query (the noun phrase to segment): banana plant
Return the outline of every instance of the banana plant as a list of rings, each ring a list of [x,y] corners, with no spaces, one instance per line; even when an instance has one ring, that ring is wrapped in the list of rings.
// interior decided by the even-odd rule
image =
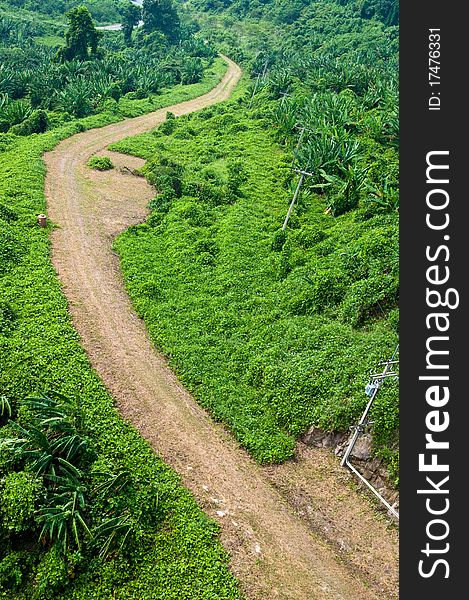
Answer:
[[[12,410],[11,405],[7,397],[2,395],[0,397],[0,418],[11,418],[12,414]]]
[[[323,171],[321,174],[327,185],[331,186],[332,193],[328,194],[328,208],[333,216],[338,216],[356,207],[359,201],[361,191],[365,186],[367,181],[368,167],[353,166],[349,164],[345,167],[341,167],[341,177],[334,175],[330,175]]]
[[[56,545],[65,554],[72,540],[79,550],[82,546],[82,534],[90,536],[90,530],[86,520],[86,512],[88,508],[87,499],[87,488],[81,481],[83,474],[69,463],[60,459],[60,475],[50,474],[45,476],[45,480],[49,482],[50,486],[48,491],[49,501],[48,505],[39,509],[36,514],[36,520],[42,527],[39,537],[39,541],[48,541]]]
[[[127,511],[122,514],[108,519],[93,529],[91,533],[92,537],[92,546],[99,546],[99,557],[104,558],[112,552],[120,552],[133,529],[131,517],[130,513]]]
[[[128,470],[123,470],[115,474],[103,472],[97,472],[93,473],[93,477],[103,478],[104,480],[94,486],[93,491],[94,495],[99,495],[105,498],[108,498],[121,492],[130,482],[130,474]]]
[[[50,441],[45,433],[33,426],[26,428],[15,422],[11,422],[11,426],[17,433],[19,437],[5,439],[3,443],[9,448],[15,461],[27,463],[33,472],[37,474],[55,473],[54,464],[54,456]]]
[[[392,211],[399,212],[399,191],[396,187],[391,185],[386,179],[381,187],[374,184],[370,184],[368,189],[370,196],[366,199],[385,211]]]
[[[44,395],[28,398],[24,404],[30,409],[33,415],[31,424],[24,427],[16,422],[12,423],[12,428],[17,431],[18,436],[4,441],[10,447],[16,460],[24,462],[35,472],[43,475],[50,474],[55,475],[57,466],[61,460],[72,461],[80,464],[89,451],[89,442],[77,432],[74,414],[77,410],[68,403],[64,397],[56,394],[57,400]]]
[[[0,119],[6,122],[11,126],[22,123],[24,121],[29,117],[32,111],[31,105],[28,101],[24,100],[18,100],[9,103],[4,106],[0,111]]]

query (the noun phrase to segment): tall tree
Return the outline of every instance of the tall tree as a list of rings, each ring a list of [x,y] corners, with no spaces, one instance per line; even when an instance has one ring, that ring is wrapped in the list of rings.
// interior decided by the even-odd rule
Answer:
[[[101,34],[94,26],[90,11],[84,6],[78,6],[66,13],[69,23],[69,27],[66,33],[65,38],[66,43],[65,47],[59,50],[58,55],[60,59],[69,61],[72,60],[87,60],[97,53],[98,44]]]
[[[142,16],[142,12],[140,6],[135,5],[131,3],[128,3],[121,12],[122,16],[122,28],[125,42],[128,46],[130,44],[133,30],[135,26],[137,26]]]
[[[143,5],[142,16],[144,23],[144,29],[148,32],[159,31],[165,35],[170,42],[176,42],[180,39],[181,27],[180,20],[177,11],[173,5],[171,0],[144,0]]]

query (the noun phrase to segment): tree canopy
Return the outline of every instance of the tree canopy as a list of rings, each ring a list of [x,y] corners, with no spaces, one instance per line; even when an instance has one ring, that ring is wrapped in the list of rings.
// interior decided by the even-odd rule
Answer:
[[[142,14],[141,8],[138,6],[130,3],[126,5],[122,11],[122,28],[125,41],[128,45],[130,43],[133,30],[135,26],[137,26],[141,18]]]
[[[58,56],[63,60],[87,60],[92,56],[97,54],[97,50],[98,44],[101,34],[94,26],[90,11],[84,6],[79,6],[70,10],[66,15],[69,22],[69,27],[65,37],[66,45],[58,51]]]
[[[144,0],[143,4],[142,15],[144,23],[144,30],[149,33],[156,31],[163,33],[167,37],[169,41],[174,42],[180,38],[181,26],[179,16],[171,0]]]

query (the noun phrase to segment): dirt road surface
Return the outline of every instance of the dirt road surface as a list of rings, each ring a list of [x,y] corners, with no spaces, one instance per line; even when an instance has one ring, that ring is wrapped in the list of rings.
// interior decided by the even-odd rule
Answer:
[[[178,381],[165,360],[151,344],[144,325],[134,312],[124,287],[118,257],[111,251],[115,235],[147,217],[147,204],[156,192],[144,179],[119,170],[123,166],[133,169],[143,164],[142,160],[106,151],[107,146],[125,137],[150,130],[164,121],[167,109],[180,116],[229,98],[241,75],[240,67],[228,60],[228,71],[219,85],[206,95],[147,115],[76,135],[60,143],[55,150],[44,155],[47,168],[46,189],[49,216],[59,227],[52,233],[52,259],[67,298],[74,325],[92,364],[115,399],[121,414],[135,426],[163,459],[177,471],[202,508],[221,525],[221,542],[232,555],[231,567],[247,596],[253,600],[364,600],[397,598],[397,534],[386,519],[379,516],[371,504],[352,489],[350,480],[327,453],[302,448],[295,461],[276,467],[261,468],[239,447],[230,434],[212,420]],[[88,160],[95,153],[110,155],[117,168],[106,172],[93,171],[85,166]]]

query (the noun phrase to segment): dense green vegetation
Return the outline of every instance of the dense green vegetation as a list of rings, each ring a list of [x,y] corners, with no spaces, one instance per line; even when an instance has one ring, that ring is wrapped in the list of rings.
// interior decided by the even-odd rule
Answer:
[[[87,9],[79,7],[68,12],[68,27],[60,48],[42,44],[45,35],[53,31],[41,23],[17,21],[7,17],[0,19],[0,132],[9,132],[19,135],[39,133],[71,120],[106,111],[119,110],[119,106],[133,99],[153,98],[165,88],[179,84],[194,84],[201,80],[205,69],[210,68],[215,58],[214,50],[186,29],[178,28],[178,43],[174,44],[171,37],[151,28],[134,34],[131,47],[126,46],[122,32],[108,32],[106,36],[95,30]]]
[[[240,598],[238,587],[227,566],[228,557],[219,544],[216,525],[205,517],[173,472],[158,459],[145,441],[117,415],[112,399],[90,367],[69,320],[66,304],[50,261],[48,232],[37,227],[36,215],[45,210],[43,152],[68,135],[203,94],[218,82],[226,67],[213,51],[186,34],[177,47],[165,36],[150,31],[125,37],[120,33],[98,36],[85,8],[69,12],[67,36],[60,21],[51,22],[47,3],[27,2],[16,12],[5,12],[0,18],[0,364],[0,597],[28,600],[54,598],[139,598]],[[90,166],[102,168],[102,157],[98,157]],[[44,11],[44,20],[27,11]]]
[[[228,423],[243,445],[261,462],[283,460],[293,454],[295,437],[314,423],[329,429],[345,429],[361,412],[368,369],[393,350],[396,342],[397,256],[397,214],[372,201],[337,218],[326,212],[330,199],[312,192],[303,195],[288,233],[279,232],[291,194],[290,155],[277,148],[267,118],[257,110],[245,110],[238,104],[204,110],[200,115],[169,121],[153,133],[119,143],[113,147],[149,159],[144,172],[162,193],[152,202],[153,214],[145,225],[130,228],[117,242],[129,290],[139,313],[145,319],[151,336],[170,358],[181,378],[216,418]],[[395,441],[396,409],[390,410],[378,430],[383,446]],[[387,168],[377,160],[375,168]]]
[[[292,4],[232,5],[218,17],[201,16],[207,36],[243,62],[252,77],[245,93],[237,102],[176,121],[171,119],[152,134],[119,143],[114,148],[147,158],[146,175],[160,192],[152,204],[153,214],[145,225],[131,228],[117,243],[129,291],[155,342],[169,357],[180,377],[217,419],[226,422],[242,444],[261,462],[280,461],[293,455],[296,437],[313,424],[329,429],[347,430],[358,418],[367,400],[363,390],[370,372],[378,361],[391,355],[397,343],[398,313],[398,194],[397,28],[379,21],[361,17],[356,5],[319,2],[301,3],[299,13],[291,20],[279,17],[277,26],[262,16]],[[373,409],[375,452],[387,460],[393,480],[397,480],[398,396],[395,382],[384,387]],[[310,171],[286,231],[280,229],[298,179],[291,166]]]
[[[36,214],[44,211],[44,166],[40,156],[60,140],[85,128],[98,126],[123,117],[114,113],[104,113],[28,138],[7,134],[0,135],[0,376],[0,507],[0,596],[18,599],[77,598],[162,598],[239,598],[237,586],[227,567],[227,557],[216,539],[217,527],[202,514],[189,494],[181,486],[176,475],[159,460],[145,441],[117,415],[112,399],[90,367],[68,316],[66,303],[50,261],[48,231],[36,227]],[[201,94],[213,87],[223,70],[217,61],[215,71],[199,84],[180,86],[157,98],[160,107]],[[137,100],[127,102],[128,113],[140,114],[157,106]],[[78,543],[75,537],[72,515],[67,512],[74,497]],[[65,510],[66,516],[63,531],[51,530],[55,518],[58,523]],[[105,492],[114,488],[113,501],[105,501]],[[100,550],[110,541],[107,557],[100,556]],[[30,400],[30,396],[50,396],[52,407],[47,399]],[[66,530],[68,552],[61,551]],[[90,533],[78,519],[78,511]]]
[[[101,171],[110,170],[114,168],[114,166],[111,160],[108,156],[93,156],[87,163],[88,167]]]
[[[121,0],[70,2],[36,2],[32,0],[0,0],[0,385],[0,596],[13,599],[232,599],[241,597],[212,523],[140,436],[118,416],[111,398],[90,367],[69,318],[65,300],[50,261],[49,231],[37,227],[36,214],[45,211],[43,152],[74,133],[160,108],[207,92],[220,78],[224,68],[213,47],[223,50],[245,66],[246,77],[232,101],[177,120],[172,115],[154,132],[121,142],[115,148],[149,160],[143,172],[158,190],[148,222],[131,228],[116,241],[129,292],[155,343],[164,351],[184,383],[260,462],[279,462],[293,456],[296,438],[312,424],[345,431],[358,417],[366,401],[364,390],[369,370],[394,351],[398,335],[398,107],[397,78],[398,4],[393,0],[194,0],[177,13],[170,0],[144,1],[144,27],[133,29],[140,13]],[[380,393],[373,412],[375,451],[388,463],[392,477],[397,481],[397,383],[391,382]],[[286,231],[280,229],[299,178],[291,166],[309,171]],[[124,31],[96,33],[91,17],[103,23],[124,20]],[[105,157],[94,157],[89,168],[112,168]]]
[[[112,23],[119,22],[121,13],[128,4],[128,0],[85,0],[81,1],[73,0],[2,0],[2,4],[13,9],[19,8],[38,13],[41,15],[52,16],[62,20],[64,14],[78,5],[86,6],[90,11],[94,19],[100,23]]]

